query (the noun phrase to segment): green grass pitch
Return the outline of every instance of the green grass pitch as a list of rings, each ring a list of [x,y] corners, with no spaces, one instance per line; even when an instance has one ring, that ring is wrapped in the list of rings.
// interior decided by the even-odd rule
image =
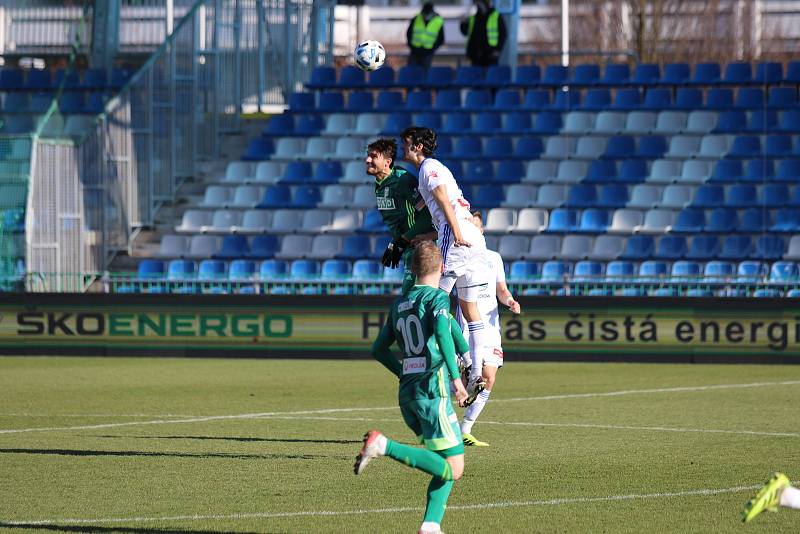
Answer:
[[[414,442],[396,407],[396,381],[375,361],[0,357],[0,532],[106,532],[411,533],[420,526],[427,476],[383,457],[376,460],[357,478],[351,471],[363,432],[374,427],[406,443]],[[510,358],[473,433],[492,447],[467,449],[465,475],[455,486],[442,527],[447,532],[635,533],[800,532],[800,511],[783,509],[742,526],[738,516],[744,502],[776,469],[800,480],[800,366],[520,363]]]

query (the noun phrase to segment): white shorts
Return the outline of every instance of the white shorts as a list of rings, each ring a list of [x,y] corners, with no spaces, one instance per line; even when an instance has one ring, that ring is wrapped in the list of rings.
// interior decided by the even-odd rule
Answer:
[[[503,357],[503,350],[501,346],[486,346],[484,355],[483,364],[485,366],[494,367],[500,369],[503,365],[504,360]]]
[[[466,219],[459,219],[459,227],[463,238],[471,243],[470,247],[462,246],[456,247],[453,243],[454,239],[451,230],[448,225],[439,231],[439,243],[444,262],[444,270],[439,287],[449,294],[455,286],[458,290],[458,298],[468,302],[477,302],[479,293],[487,286],[491,277],[491,266],[486,255],[485,239],[476,226]]]

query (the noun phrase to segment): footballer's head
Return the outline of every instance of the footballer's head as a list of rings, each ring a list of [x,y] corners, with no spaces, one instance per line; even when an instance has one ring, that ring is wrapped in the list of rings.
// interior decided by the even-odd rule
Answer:
[[[421,241],[415,248],[412,260],[411,268],[414,275],[418,277],[422,277],[434,274],[441,273],[443,264],[441,252],[436,244],[432,241]]]
[[[367,154],[365,160],[367,174],[375,177],[382,178],[390,174],[393,166],[397,149],[397,144],[393,139],[387,138],[381,138],[367,145]]]
[[[420,154],[425,157],[432,157],[437,147],[437,138],[436,133],[431,129],[426,127],[412,126],[407,128],[402,132],[401,137],[403,141],[404,158],[408,160],[415,154]]]

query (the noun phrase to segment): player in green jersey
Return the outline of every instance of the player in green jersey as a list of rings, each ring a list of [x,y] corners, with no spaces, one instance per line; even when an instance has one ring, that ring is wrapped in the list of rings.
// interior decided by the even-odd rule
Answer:
[[[414,244],[426,239],[436,239],[436,234],[428,209],[417,191],[417,179],[401,167],[394,166],[395,157],[397,152],[397,143],[391,138],[381,138],[368,145],[365,162],[367,174],[375,177],[376,206],[390,232],[392,240],[383,255],[382,264],[387,267],[396,268],[402,260],[404,264],[404,275],[402,289],[403,295],[415,284],[410,267]]]
[[[450,328],[449,295],[438,288],[442,272],[442,258],[439,249],[433,242],[426,241],[416,246],[411,264],[417,283],[409,292],[396,300],[391,307],[388,319],[372,347],[372,354],[377,360],[399,378],[399,402],[403,419],[425,448],[412,447],[389,439],[377,430],[368,431],[364,437],[364,444],[356,459],[353,472],[360,474],[372,458],[384,455],[433,476],[428,488],[426,509],[420,533],[438,533],[453,482],[462,476],[464,468],[464,448],[457,418],[450,400],[450,387],[454,387],[456,400],[462,406],[468,395],[460,380]],[[402,360],[398,360],[389,349],[395,341],[402,352]]]

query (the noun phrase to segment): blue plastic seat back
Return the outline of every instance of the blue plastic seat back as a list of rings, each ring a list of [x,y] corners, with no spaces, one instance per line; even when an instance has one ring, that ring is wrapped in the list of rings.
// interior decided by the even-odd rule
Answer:
[[[587,260],[577,261],[574,267],[573,274],[573,280],[588,280],[603,278],[603,264],[597,261]]]
[[[661,75],[659,64],[647,63],[640,63],[636,65],[633,78],[631,81],[632,84],[641,85],[651,85],[659,82]]]
[[[289,274],[289,264],[286,260],[267,259],[262,262],[259,268],[259,277],[263,280],[277,279],[286,278]]]
[[[491,208],[499,206],[505,199],[505,197],[502,186],[488,184],[490,185],[482,185],[478,186],[474,196],[471,198],[467,198],[473,207],[482,208]]]
[[[548,231],[555,232],[571,232],[576,230],[578,225],[578,211],[571,209],[558,208],[551,211],[548,227]]]
[[[193,279],[196,277],[196,271],[197,267],[194,261],[179,259],[169,261],[167,272],[167,278],[170,280]]]
[[[569,77],[569,71],[568,67],[552,64],[546,66],[540,82],[542,85],[559,86],[567,84]]]
[[[539,157],[544,150],[543,142],[540,137],[522,137],[517,139],[514,148],[514,156],[525,159],[535,159]]]
[[[539,278],[541,275],[541,265],[535,262],[524,260],[518,260],[511,263],[510,269],[509,278],[513,280],[531,280]]]
[[[678,213],[672,229],[674,232],[691,233],[701,232],[705,225],[705,212],[703,209],[689,208],[685,208]]]
[[[754,257],[766,260],[776,260],[781,258],[785,251],[785,243],[783,237],[775,235],[763,235],[757,238]]]
[[[733,108],[734,101],[732,88],[725,88],[714,87],[707,90],[705,109],[721,110],[725,110]]]
[[[734,184],[728,188],[726,204],[728,206],[738,208],[744,208],[753,206],[758,204],[758,193],[756,187],[751,184]]]
[[[227,265],[224,261],[218,260],[207,260],[209,259],[200,261],[198,272],[198,280],[216,280],[225,279],[227,276]]]
[[[495,182],[506,183],[517,183],[525,176],[526,172],[525,166],[521,161],[515,160],[508,160],[504,159],[499,162],[495,178]],[[487,144],[487,154],[489,151],[489,146],[493,139],[490,139]],[[510,139],[506,140],[510,142]]]
[[[609,224],[610,220],[609,212],[607,210],[592,208],[583,211],[581,215],[579,230],[585,232],[593,232],[601,233],[605,232]]]
[[[663,75],[661,79],[661,84],[677,85],[686,83],[689,79],[691,74],[690,68],[687,63],[667,63],[664,68]]]
[[[696,190],[694,199],[692,203],[693,207],[712,208],[720,206],[724,204],[724,187],[717,185],[701,185]]]
[[[765,103],[765,97],[763,89],[756,87],[743,87],[738,89],[734,104],[735,107],[741,109],[756,109],[763,108]]]
[[[326,66],[317,66],[312,70],[308,86],[315,88],[333,88],[336,84],[336,72],[335,68]]]
[[[773,83],[780,82],[783,78],[783,67],[781,63],[775,62],[759,62],[756,66],[755,74],[753,78],[754,81],[760,83]]]
[[[240,235],[227,235],[222,238],[222,243],[219,250],[214,254],[214,258],[244,258],[249,251],[249,243],[246,236]]]
[[[417,65],[407,65],[400,68],[397,74],[397,86],[409,88],[420,86],[425,81],[425,70],[421,67]]]
[[[680,277],[690,279],[698,279],[700,276],[702,271],[700,263],[693,261],[685,260],[676,261],[672,266],[671,273],[671,277]]]
[[[706,85],[718,83],[720,81],[721,73],[721,68],[719,64],[715,63],[698,63],[695,67],[694,75],[691,81],[694,83]]]
[[[765,110],[761,109],[750,112],[750,118],[747,125],[747,131],[752,132],[765,133],[776,130],[778,129],[779,121],[777,112],[773,110]]]
[[[453,85],[459,87],[469,87],[482,85],[485,79],[485,71],[482,67],[474,66],[461,66],[456,69],[453,80]]]
[[[365,235],[351,235],[345,237],[343,240],[342,248],[337,257],[344,259],[361,259],[369,257],[371,254],[371,245],[369,237]]]
[[[365,72],[359,68],[354,66],[346,66],[340,69],[338,86],[342,88],[359,88],[364,86],[366,82]]]
[[[151,259],[145,259],[140,262],[138,266],[137,273],[137,278],[150,278],[157,279],[164,278],[166,274],[166,265],[164,261]]]
[[[454,69],[449,66],[433,66],[428,69],[424,84],[426,86],[433,88],[443,88],[452,84],[454,77]]]
[[[329,259],[324,261],[323,262],[321,268],[321,278],[328,280],[344,279],[350,277],[351,269],[350,261],[334,259]]]
[[[315,106],[315,97],[313,93],[303,92],[293,92],[289,97],[288,104],[291,111],[309,112],[314,110]],[[270,124],[273,119],[281,115],[273,116],[270,120]]]
[[[648,172],[646,161],[638,159],[628,159],[621,162],[619,168],[619,174],[617,177],[619,181],[627,183],[639,183],[645,180]]]
[[[638,109],[642,103],[642,99],[641,90],[634,88],[627,88],[623,89],[617,89],[615,94],[613,103],[610,108],[620,110],[631,110]]]
[[[594,89],[589,89],[586,93],[586,95],[583,101],[582,108],[588,110],[602,110],[608,107],[611,103],[611,94],[609,90],[605,88],[596,88]]]
[[[250,250],[247,255],[249,258],[262,259],[273,257],[279,248],[279,241],[277,236],[273,235],[257,235],[252,238],[250,246]]]
[[[569,83],[573,85],[592,85],[598,82],[600,75],[600,67],[596,64],[579,64],[574,67],[571,79],[570,79]]]
[[[381,278],[383,273],[381,264],[378,261],[366,259],[358,259],[353,263],[352,270],[352,279],[377,279]]]
[[[521,107],[522,103],[519,91],[515,89],[501,89],[496,92],[494,103],[494,108],[501,110],[506,110],[517,109]]]
[[[640,136],[637,154],[638,157],[649,159],[658,159],[666,152],[668,147],[666,138],[664,136],[654,135]]]
[[[598,196],[597,205],[604,208],[620,208],[624,207],[628,200],[628,190],[627,186],[620,184],[608,184],[600,187],[600,191]]]
[[[461,91],[457,89],[444,89],[437,92],[433,108],[439,111],[453,111],[462,109],[461,95]]]
[[[537,65],[520,65],[516,67],[514,77],[514,84],[524,87],[538,85],[541,79],[541,68]]]
[[[783,182],[792,182],[796,183],[800,182],[800,159],[784,159],[779,162],[775,180]]]
[[[729,157],[735,157],[746,158],[755,157],[761,154],[761,144],[759,136],[751,135],[740,135],[735,138],[727,155]]]
[[[628,82],[630,77],[630,68],[628,64],[610,63],[606,65],[602,79],[600,80],[602,84],[609,85],[622,85]]]
[[[787,261],[776,261],[771,267],[769,277],[770,281],[779,282],[796,282],[800,273],[798,270],[798,266],[796,263]]]
[[[747,163],[743,177],[743,181],[754,182],[760,182],[771,181],[775,176],[775,162],[771,159],[751,159]]]
[[[580,90],[574,89],[572,90],[561,90],[556,92],[554,100],[550,107],[554,110],[565,111],[578,108],[580,108],[581,96]]]
[[[606,267],[606,278],[612,278],[631,279],[635,276],[636,272],[635,264],[629,261],[615,260],[608,263]]]
[[[319,278],[321,269],[319,262],[315,260],[308,260],[302,259],[300,260],[296,260],[291,263],[290,276],[294,279],[308,279]],[[263,270],[263,263],[262,268]]]
[[[644,260],[653,256],[655,249],[655,243],[652,236],[642,235],[635,235],[628,238],[625,248],[621,256],[626,259],[635,260]]]
[[[542,265],[541,278],[544,281],[558,281],[563,280],[571,274],[572,267],[572,263],[556,260],[549,260]]]
[[[277,136],[282,136],[293,135],[295,129],[294,116],[290,114],[281,114],[279,115],[273,115],[270,119],[264,131],[264,135]]]
[[[660,110],[670,109],[672,106],[672,94],[670,89],[656,88],[647,89],[642,107],[643,109]]]
[[[798,107],[798,93],[796,88],[788,87],[774,87],[769,90],[767,106],[772,109],[788,109]]]
[[[691,245],[687,254],[687,258],[695,260],[708,260],[716,257],[720,250],[720,244],[718,236],[708,235],[698,235],[692,238]]]
[[[752,251],[752,244],[749,236],[739,235],[729,235],[724,239],[720,256],[721,259],[732,259],[739,260],[749,257]]]
[[[712,210],[707,224],[705,230],[708,232],[726,233],[734,231],[738,227],[739,223],[738,215],[736,210],[730,208],[720,207]]]
[[[675,100],[673,107],[674,109],[687,110],[695,110],[703,107],[703,94],[701,90],[696,88],[688,88],[682,87],[677,89]]]
[[[682,236],[664,236],[659,241],[655,257],[663,259],[676,260],[685,256],[688,250],[687,245],[686,238]]]
[[[636,141],[634,136],[612,136],[608,141],[605,152],[603,155],[604,158],[615,159],[623,159],[633,156],[636,152]]]
[[[406,103],[406,108],[410,111],[430,110],[432,106],[432,95],[430,91],[426,90],[414,90],[416,91],[411,91],[407,94]]]
[[[316,136],[324,129],[325,125],[323,116],[316,114],[303,114],[305,115],[300,115],[297,121],[295,130],[296,134],[304,136]]]
[[[499,113],[493,112],[483,112],[476,115],[473,130],[473,131],[482,135],[492,134],[502,129],[502,117]]]
[[[321,200],[321,192],[318,186],[312,185],[301,185],[296,187],[292,196],[292,207],[311,209],[315,207]]]
[[[405,104],[402,93],[398,91],[381,91],[378,95],[376,104],[376,108],[382,112],[398,110],[404,108]]]
[[[525,93],[524,99],[522,107],[529,110],[539,110],[547,108],[551,105],[550,92],[542,89],[528,89]]]
[[[596,201],[596,191],[594,185],[578,184],[570,187],[565,204],[565,206],[573,208],[585,208],[594,205]]]
[[[736,267],[732,262],[716,260],[707,262],[704,269],[704,278],[727,279],[731,278],[735,275]]]
[[[748,83],[752,81],[752,68],[750,63],[740,62],[732,62],[727,65],[725,69],[725,74],[722,81],[726,83],[734,84],[738,85]]]
[[[396,73],[394,69],[391,66],[385,65],[383,67],[370,73],[367,84],[371,87],[379,88],[390,87],[394,85]]]
[[[769,230],[777,232],[783,232],[796,233],[800,231],[800,210],[796,209],[781,209],[776,212],[775,217],[775,221]]]
[[[617,175],[616,165],[614,161],[604,160],[594,160],[589,165],[584,181],[592,183],[603,182],[610,182],[614,181]]]
[[[720,113],[717,124],[713,131],[720,133],[737,133],[745,131],[747,128],[747,116],[745,112],[738,110],[728,110]]]
[[[644,277],[649,279],[654,278],[665,278],[669,273],[669,265],[667,262],[655,260],[648,260],[641,263],[639,269],[639,278]]]
[[[281,179],[284,183],[303,183],[311,179],[313,173],[311,163],[307,161],[293,161],[288,163]]]
[[[554,112],[542,112],[537,115],[534,123],[533,132],[541,134],[555,134],[560,131],[562,124],[561,114]]]
[[[781,158],[790,156],[793,150],[792,143],[792,136],[788,135],[770,135],[766,137],[765,147],[765,156],[772,158]],[[767,162],[772,163],[771,160],[761,160]]]
[[[254,277],[256,270],[256,263],[252,260],[235,259],[229,263],[228,278],[231,280],[248,280]]]

